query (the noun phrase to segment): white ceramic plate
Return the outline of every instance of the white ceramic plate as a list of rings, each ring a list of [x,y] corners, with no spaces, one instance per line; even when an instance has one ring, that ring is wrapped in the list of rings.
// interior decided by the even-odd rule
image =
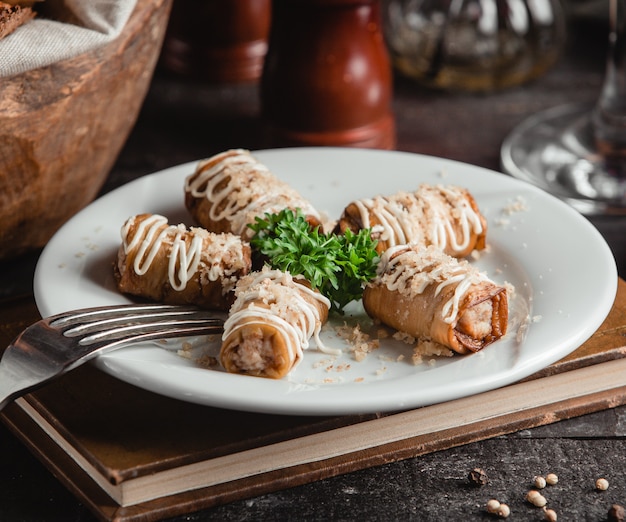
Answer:
[[[218,369],[207,369],[177,354],[177,350],[153,346],[130,347],[95,359],[101,370],[142,388],[182,400],[218,407],[270,413],[320,415],[402,410],[467,396],[518,381],[568,354],[591,336],[610,311],[617,289],[617,270],[611,251],[597,230],[582,216],[562,202],[531,185],[491,171],[448,160],[406,153],[355,149],[305,148],[258,151],[254,155],[334,219],[352,199],[416,189],[421,182],[461,185],[471,189],[488,221],[490,251],[471,261],[498,283],[511,283],[516,289],[511,305],[511,320],[508,336],[474,355],[427,359],[417,366],[411,362],[412,346],[387,339],[363,361],[357,362],[334,326],[361,321],[366,332],[370,324],[357,303],[344,318],[335,318],[323,331],[325,345],[344,348],[344,354],[335,359],[309,348],[302,363],[286,378],[278,381],[228,374]],[[130,215],[146,212],[164,214],[173,222],[191,222],[183,203],[183,179],[194,170],[195,162],[140,178],[102,197],[75,216],[49,242],[38,263],[34,282],[36,302],[43,317],[76,308],[127,302],[116,290],[111,268],[120,242],[119,228]]]

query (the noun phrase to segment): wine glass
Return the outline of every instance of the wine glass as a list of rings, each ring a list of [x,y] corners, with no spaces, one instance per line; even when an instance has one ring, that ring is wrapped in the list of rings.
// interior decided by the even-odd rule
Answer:
[[[574,104],[555,107],[531,116],[514,129],[502,144],[501,155],[502,168],[508,174],[530,182],[559,197],[584,214],[626,214],[626,0],[609,0],[609,45],[604,82],[599,97],[594,106]]]

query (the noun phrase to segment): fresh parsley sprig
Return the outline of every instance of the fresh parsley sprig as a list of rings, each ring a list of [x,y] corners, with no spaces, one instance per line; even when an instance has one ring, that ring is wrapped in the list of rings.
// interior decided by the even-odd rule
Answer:
[[[348,303],[361,298],[365,284],[375,276],[379,257],[375,249],[376,241],[371,238],[369,230],[364,229],[355,234],[348,230],[345,234],[323,233],[318,227],[312,228],[300,210],[285,209],[275,214],[265,213],[265,219],[257,217],[254,224],[248,225],[255,233],[250,242],[253,249],[265,257],[268,264],[274,268],[289,272],[294,275],[302,275],[307,279],[313,288],[318,290],[331,301],[331,309],[341,313]]]

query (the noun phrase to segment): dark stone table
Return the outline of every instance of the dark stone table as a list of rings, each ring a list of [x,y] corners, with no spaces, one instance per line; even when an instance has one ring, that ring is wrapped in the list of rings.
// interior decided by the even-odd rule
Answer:
[[[545,490],[550,505],[563,521],[605,521],[611,503],[626,504],[626,406],[325,480],[180,517],[176,521],[241,520],[494,520],[485,510],[485,503],[492,496],[511,505],[511,520],[543,520],[543,512],[523,500],[536,474],[558,473],[559,483]],[[504,136],[527,115],[564,102],[593,101],[599,92],[604,72],[606,31],[605,21],[588,19],[572,22],[567,52],[551,71],[529,85],[486,95],[431,92],[398,77],[395,87],[394,109],[397,117],[398,149],[445,157],[497,170],[499,166],[499,149]],[[257,149],[265,147],[256,85],[214,86],[191,84],[160,72],[156,76],[136,126],[118,160],[103,191],[109,190],[136,177],[234,147]],[[4,426],[0,426],[0,520],[29,522],[42,521],[89,521],[93,516],[36,460]],[[626,217],[595,217],[590,219],[608,241],[615,255],[621,277],[626,277]],[[2,293],[7,296],[29,288],[36,254],[2,264]],[[482,487],[470,487],[466,474],[476,466],[486,470],[490,482]],[[602,493],[593,489],[596,478],[607,477],[611,487]]]

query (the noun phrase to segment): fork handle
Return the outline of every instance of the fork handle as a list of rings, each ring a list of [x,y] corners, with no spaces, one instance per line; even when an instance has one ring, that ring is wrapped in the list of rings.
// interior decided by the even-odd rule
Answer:
[[[60,374],[38,371],[36,366],[27,364],[21,357],[15,356],[16,351],[10,349],[14,345],[9,345],[5,351],[3,358],[11,359],[11,365],[5,364],[0,365],[0,411],[10,402],[16,398],[48,382],[53,378]]]

